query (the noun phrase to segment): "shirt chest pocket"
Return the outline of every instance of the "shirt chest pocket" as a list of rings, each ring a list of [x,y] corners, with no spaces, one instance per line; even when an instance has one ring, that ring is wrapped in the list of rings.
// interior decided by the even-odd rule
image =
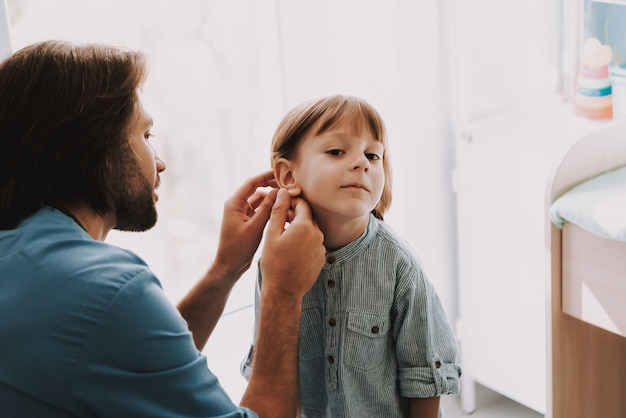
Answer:
[[[385,359],[388,349],[389,317],[382,315],[350,312],[348,315],[348,321],[344,347],[346,364],[360,369],[367,370],[371,369],[379,365]]]

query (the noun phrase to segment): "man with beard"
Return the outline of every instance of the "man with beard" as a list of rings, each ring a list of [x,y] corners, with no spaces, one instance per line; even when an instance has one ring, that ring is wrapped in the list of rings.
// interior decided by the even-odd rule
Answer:
[[[249,179],[225,204],[219,246],[210,268],[175,309],[167,300],[153,271],[134,253],[103,243],[110,230],[145,231],[157,222],[156,193],[165,165],[149,142],[152,120],[143,106],[139,92],[147,69],[142,53],[101,45],[79,45],[50,41],[27,46],[0,64],[0,314],[0,414],[4,417],[192,417],[295,417],[297,409],[297,340],[302,298],[316,279],[324,263],[323,238],[303,200],[291,199],[283,189],[262,193],[259,188],[277,185],[270,171]],[[222,313],[231,288],[250,265],[268,224],[260,263],[264,280],[254,371],[239,407],[228,398],[200,353]]]

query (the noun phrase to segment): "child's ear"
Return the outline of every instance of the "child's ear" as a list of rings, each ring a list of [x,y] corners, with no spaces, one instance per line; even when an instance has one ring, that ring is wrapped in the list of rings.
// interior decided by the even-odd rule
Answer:
[[[274,175],[279,187],[283,188],[287,190],[291,196],[297,196],[301,194],[301,189],[294,175],[293,168],[293,162],[284,158],[279,158],[274,165]]]

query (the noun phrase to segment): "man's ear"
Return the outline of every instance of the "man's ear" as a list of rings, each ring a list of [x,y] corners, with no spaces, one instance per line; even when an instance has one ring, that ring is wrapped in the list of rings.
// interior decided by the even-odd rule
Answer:
[[[293,162],[284,158],[279,158],[274,165],[274,175],[279,187],[283,188],[287,190],[291,196],[297,196],[301,194],[301,189],[294,175],[293,168]]]

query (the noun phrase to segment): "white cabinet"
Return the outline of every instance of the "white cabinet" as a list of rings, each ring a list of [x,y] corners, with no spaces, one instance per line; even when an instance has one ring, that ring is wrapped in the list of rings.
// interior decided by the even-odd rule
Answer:
[[[567,146],[587,130],[597,129],[598,124],[573,117],[568,107],[557,104],[535,112],[510,114],[490,123],[473,127],[456,140],[456,175],[459,269],[459,290],[460,316],[458,330],[463,370],[461,397],[464,409],[468,412],[474,410],[474,383],[478,383],[541,413],[546,411],[546,287],[548,283],[548,255],[545,244],[545,193],[547,181],[555,163]]]

